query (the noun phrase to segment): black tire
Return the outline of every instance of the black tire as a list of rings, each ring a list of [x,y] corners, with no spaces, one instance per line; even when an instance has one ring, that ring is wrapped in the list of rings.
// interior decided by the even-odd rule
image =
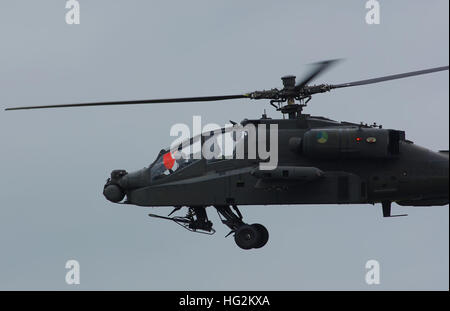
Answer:
[[[269,233],[265,226],[264,226],[261,224],[252,224],[251,226],[255,228],[259,233],[260,236],[258,241],[254,247],[255,248],[261,248],[264,246],[265,246],[269,239]]]
[[[253,248],[258,245],[258,244],[260,240],[260,233],[257,229],[256,227],[248,225],[242,225],[236,232],[234,236],[235,241],[238,246],[243,249],[247,250]]]

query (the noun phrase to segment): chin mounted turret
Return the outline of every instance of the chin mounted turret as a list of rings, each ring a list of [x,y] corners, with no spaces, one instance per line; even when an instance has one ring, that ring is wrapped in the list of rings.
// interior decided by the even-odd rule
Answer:
[[[125,196],[125,190],[120,186],[120,182],[122,178],[128,174],[125,170],[115,170],[111,172],[111,176],[107,181],[104,187],[103,193],[106,199],[107,199],[112,202],[117,203],[123,200]]]

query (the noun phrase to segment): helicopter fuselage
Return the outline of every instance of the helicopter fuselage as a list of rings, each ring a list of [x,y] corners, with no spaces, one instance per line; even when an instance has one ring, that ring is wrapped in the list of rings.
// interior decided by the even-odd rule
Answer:
[[[449,161],[448,152],[434,152],[406,140],[402,131],[388,130],[377,127],[330,120],[322,117],[311,117],[303,114],[300,118],[284,120],[275,120],[266,118],[254,120],[244,120],[241,124],[278,124],[278,167],[271,171],[261,171],[258,167],[259,159],[218,159],[210,160],[202,159],[161,178],[152,180],[151,167],[132,173],[122,173],[108,181],[104,193],[109,200],[107,186],[119,187],[126,199],[124,203],[142,206],[198,206],[202,207],[211,206],[289,204],[353,204],[387,202],[396,202],[401,205],[416,206],[445,205],[449,203]]]

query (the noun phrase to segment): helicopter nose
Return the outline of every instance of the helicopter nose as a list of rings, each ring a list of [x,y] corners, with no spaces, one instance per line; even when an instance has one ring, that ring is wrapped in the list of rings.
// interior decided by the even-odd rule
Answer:
[[[104,195],[106,199],[114,203],[118,203],[118,202],[122,201],[125,195],[124,191],[117,185],[115,184],[106,184],[103,191],[103,195]]]
[[[117,203],[123,200],[125,195],[125,191],[124,190],[121,186],[121,179],[128,174],[125,170],[115,170],[111,172],[111,176],[107,181],[105,185],[103,190],[103,194],[107,200],[108,200],[114,203]]]
[[[131,190],[151,185],[150,172],[149,168],[143,168],[143,169],[133,172],[128,173],[127,171],[123,170],[115,170],[111,172],[111,177],[107,181],[104,187],[103,193],[106,198],[107,199],[112,202],[117,203],[123,200],[126,194],[127,196]]]

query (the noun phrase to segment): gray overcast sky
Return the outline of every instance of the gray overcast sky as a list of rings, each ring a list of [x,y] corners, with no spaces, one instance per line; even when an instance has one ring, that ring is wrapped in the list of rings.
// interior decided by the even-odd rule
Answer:
[[[167,214],[169,209],[150,209],[115,205],[105,200],[101,193],[104,182],[112,169],[123,168],[131,171],[148,165],[162,148],[171,143],[170,127],[177,122],[192,124],[192,115],[201,115],[204,121],[224,124],[230,119],[239,121],[247,117],[259,117],[265,108],[272,118],[278,114],[263,102],[231,101],[227,102],[10,112],[2,111],[7,106],[58,104],[92,101],[226,94],[281,86],[280,76],[288,74],[300,75],[308,69],[305,64],[324,59],[341,58],[347,59],[319,78],[317,82],[337,83],[445,65],[449,63],[449,2],[445,0],[422,1],[416,0],[381,1],[381,25],[365,24],[365,0],[331,1],[157,1],[81,0],[81,25],[65,24],[65,0],[0,1],[0,185],[0,289],[142,289],[155,290],[246,289],[291,290],[314,289],[434,289],[449,290],[449,207],[417,208],[393,207],[396,213],[409,213],[408,217],[382,219],[380,206],[252,206],[241,209],[248,222],[265,223],[271,234],[268,246],[258,251],[241,251],[230,238],[223,238],[228,231],[213,212],[211,217],[218,232],[213,237],[185,232],[181,227],[147,217],[148,212]],[[333,94],[317,95],[308,108],[308,113],[327,116],[337,120],[376,122],[386,127],[406,130],[408,139],[434,150],[449,149],[449,74],[445,72],[351,89],[336,90]],[[65,261],[75,259],[81,263],[81,285],[73,287],[65,284]],[[365,262],[374,258],[381,263],[381,285],[365,285]]]

